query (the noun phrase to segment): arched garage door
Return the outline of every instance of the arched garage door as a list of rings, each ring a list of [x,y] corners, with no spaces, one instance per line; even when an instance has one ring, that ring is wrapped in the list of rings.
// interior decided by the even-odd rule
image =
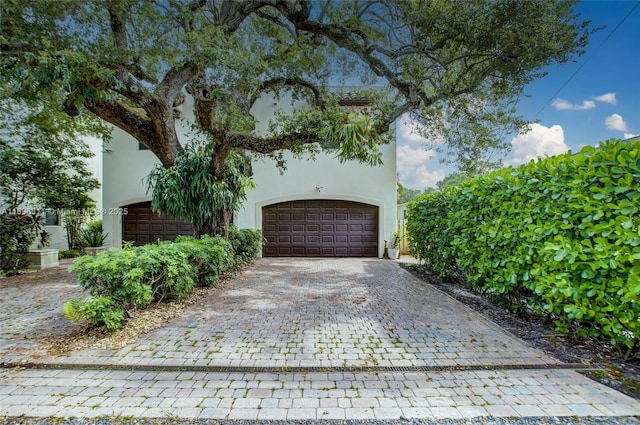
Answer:
[[[267,242],[263,250],[263,257],[300,257],[307,256],[330,257],[378,257],[378,207],[356,202],[333,200],[300,200],[269,205],[262,208],[262,230]]]
[[[123,226],[122,241],[131,241],[136,245],[142,245],[155,242],[159,239],[162,240],[173,240],[179,235],[194,235],[194,230],[192,224],[182,220],[175,220],[163,215],[161,216],[153,213],[150,206],[151,202],[147,201],[126,206],[127,214],[123,216],[122,226]]]

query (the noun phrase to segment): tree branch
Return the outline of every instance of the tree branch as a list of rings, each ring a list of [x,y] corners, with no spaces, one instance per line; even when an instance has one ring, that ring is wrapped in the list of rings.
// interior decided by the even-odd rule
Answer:
[[[264,137],[243,133],[229,131],[219,134],[222,143],[237,149],[243,149],[263,154],[268,154],[279,150],[288,149],[300,144],[310,144],[323,142],[315,132],[294,132],[281,134],[270,137]]]
[[[417,101],[409,101],[397,107],[381,121],[375,126],[376,133],[381,134],[387,132],[393,122],[404,114],[411,111],[416,109],[419,105]]]
[[[171,139],[170,128],[174,122],[172,118],[169,123],[164,122],[161,129],[157,124],[157,120],[153,120],[146,111],[134,108],[116,100],[112,101],[102,101],[98,102],[94,100],[88,99],[84,101],[84,106],[92,113],[126,132],[145,145],[155,154],[165,167],[169,167],[173,164],[176,154],[180,148]],[[173,139],[177,141],[177,136]]]
[[[2,43],[0,46],[0,52],[5,53],[10,55],[14,55],[22,53],[37,53],[40,49],[32,44],[26,43]]]
[[[198,72],[198,68],[196,64],[192,62],[187,62],[179,67],[175,67],[169,70],[160,84],[155,91],[156,96],[166,105],[172,105],[177,95],[181,90]]]
[[[311,91],[315,99],[316,106],[324,110],[325,103],[320,90],[315,84],[300,77],[293,77],[278,77],[267,80],[263,82],[253,96],[251,97],[249,105],[252,106],[263,92],[271,88],[279,86],[300,86],[306,88]]]
[[[410,101],[403,107],[411,106],[415,108],[421,102],[429,106],[433,101],[429,95],[416,84],[404,81],[398,77],[395,71],[388,66],[380,59],[372,55],[373,51],[377,51],[377,49],[371,49],[366,38],[360,43],[350,37],[350,30],[344,28],[336,25],[327,25],[309,20],[300,21],[287,14],[287,10],[283,8],[278,8],[282,14],[294,24],[297,29],[323,36],[328,38],[339,46],[352,52],[361,58],[375,74],[386,79],[390,84]],[[365,33],[359,32],[358,36],[362,38]]]

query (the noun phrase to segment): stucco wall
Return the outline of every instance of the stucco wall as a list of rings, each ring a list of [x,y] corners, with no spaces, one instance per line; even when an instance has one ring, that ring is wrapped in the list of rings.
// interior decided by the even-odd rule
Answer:
[[[247,201],[235,219],[238,227],[261,229],[261,207],[270,204],[295,199],[329,199],[350,200],[379,206],[379,244],[381,256],[385,241],[396,229],[396,167],[395,144],[382,147],[384,166],[370,167],[353,162],[342,164],[330,154],[318,154],[315,161],[288,157],[287,170],[281,175],[274,162],[268,159],[257,159],[253,166],[256,189],[250,193]],[[120,247],[122,242],[122,215],[108,214],[111,209],[150,199],[146,192],[145,179],[157,160],[151,152],[138,150],[138,143],[121,130],[115,129],[112,142],[107,146],[108,151],[104,155],[104,169],[103,206],[107,212],[104,218],[104,230],[109,233],[106,245]],[[282,99],[278,102],[272,98],[265,98],[256,104],[252,112],[257,121],[256,129],[260,132],[266,130],[270,118],[278,109],[290,110],[290,100]],[[182,141],[187,140],[186,134],[188,130],[185,123],[177,127]],[[191,103],[189,98],[182,106],[185,112],[190,110]]]
[[[342,164],[332,155],[326,154],[318,155],[315,161],[299,160],[288,157],[287,169],[281,176],[272,160],[259,160],[254,163],[254,177],[258,188],[249,194],[248,201],[238,215],[238,224],[242,227],[262,228],[261,208],[267,205],[291,200],[314,199],[325,199],[348,200],[379,206],[379,247],[381,256],[385,241],[395,231],[396,219],[396,186],[395,146],[386,146],[382,148],[385,165],[380,167],[370,167],[352,162]]]

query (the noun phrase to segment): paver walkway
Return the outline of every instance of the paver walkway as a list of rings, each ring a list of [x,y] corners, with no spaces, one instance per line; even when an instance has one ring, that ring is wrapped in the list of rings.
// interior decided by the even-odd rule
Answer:
[[[168,325],[141,337],[137,342],[119,350],[83,350],[64,357],[45,357],[31,359],[44,365],[40,368],[0,370],[0,416],[91,416],[112,415],[233,419],[348,419],[457,418],[483,416],[631,416],[640,414],[640,402],[588,379],[570,367],[533,348],[445,294],[419,280],[392,261],[369,259],[261,259],[245,273]],[[0,351],[4,360],[19,361],[24,354],[15,354],[10,340],[0,341]],[[0,324],[16,329],[18,318],[0,310]]]

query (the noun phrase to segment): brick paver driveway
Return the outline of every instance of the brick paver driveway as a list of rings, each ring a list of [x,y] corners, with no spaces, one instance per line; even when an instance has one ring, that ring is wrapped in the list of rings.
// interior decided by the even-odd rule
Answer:
[[[126,415],[150,417],[170,416],[227,419],[347,419],[454,418],[484,416],[628,416],[640,414],[640,403],[588,379],[566,365],[533,348],[445,294],[412,276],[393,261],[372,259],[261,259],[237,278],[217,290],[169,324],[139,338],[137,342],[119,350],[82,350],[65,357],[37,359],[48,367],[22,370],[0,370],[0,415],[71,416]]]
[[[205,302],[168,326],[146,335],[135,344],[118,351],[85,351],[72,356],[68,361],[75,363],[164,365],[169,366],[261,366],[276,367],[405,366],[534,365],[553,364],[557,361],[526,345],[494,324],[443,293],[415,278],[392,262],[373,259],[261,259],[239,279],[233,281],[219,291],[212,292]]]

